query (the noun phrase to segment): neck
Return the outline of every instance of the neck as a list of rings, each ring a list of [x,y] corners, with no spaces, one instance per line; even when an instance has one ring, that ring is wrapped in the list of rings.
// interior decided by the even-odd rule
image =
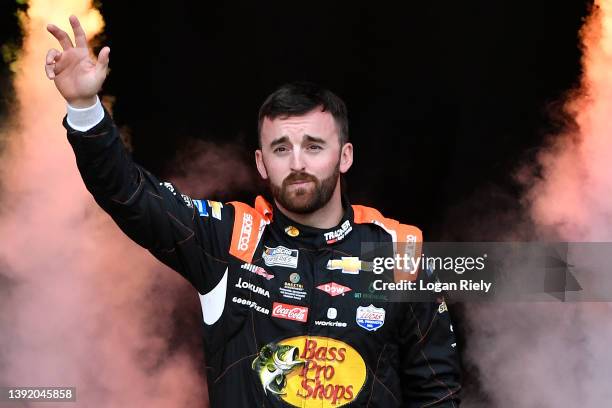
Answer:
[[[328,229],[338,225],[344,215],[344,211],[342,205],[340,184],[338,183],[331,198],[325,206],[311,213],[305,214],[295,213],[288,210],[283,207],[275,200],[276,206],[285,216],[298,223],[308,226],[321,229]]]

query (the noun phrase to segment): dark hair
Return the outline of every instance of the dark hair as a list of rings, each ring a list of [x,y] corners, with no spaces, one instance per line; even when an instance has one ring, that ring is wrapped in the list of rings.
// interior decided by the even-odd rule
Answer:
[[[348,118],[346,105],[339,97],[330,91],[313,83],[305,82],[292,82],[281,86],[266,98],[259,111],[258,120],[258,130],[259,144],[261,148],[261,130],[263,121],[266,117],[272,120],[278,117],[299,116],[307,113],[320,106],[323,111],[329,112],[335,120],[339,136],[340,145],[343,146],[348,140]]]

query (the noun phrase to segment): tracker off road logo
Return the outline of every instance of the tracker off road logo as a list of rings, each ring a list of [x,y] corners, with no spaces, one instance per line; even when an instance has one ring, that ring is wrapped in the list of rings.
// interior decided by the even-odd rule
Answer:
[[[273,395],[294,407],[307,408],[316,408],[339,407],[353,402],[362,390],[366,380],[366,368],[364,360],[356,350],[346,343],[332,338],[313,336],[300,336],[283,340],[277,343],[269,343],[262,348],[251,364],[259,379],[266,395]]]
[[[349,220],[346,220],[337,230],[325,233],[324,234],[325,239],[327,244],[331,244],[341,240],[345,238],[352,230],[352,226]]]

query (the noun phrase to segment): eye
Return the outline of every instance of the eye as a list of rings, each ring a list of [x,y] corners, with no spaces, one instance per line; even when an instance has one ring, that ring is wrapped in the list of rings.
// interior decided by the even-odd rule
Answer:
[[[322,150],[322,146],[318,145],[314,144],[316,145],[312,145],[308,146],[308,149],[311,150]]]
[[[275,153],[282,153],[287,151],[286,147],[282,146],[278,146],[280,147],[276,147],[273,151]]]

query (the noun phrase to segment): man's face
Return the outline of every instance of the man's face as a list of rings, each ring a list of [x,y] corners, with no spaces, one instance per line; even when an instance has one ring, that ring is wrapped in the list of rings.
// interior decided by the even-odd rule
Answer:
[[[327,204],[339,185],[339,175],[346,172],[352,163],[352,145],[348,143],[341,147],[336,124],[332,115],[317,108],[302,116],[279,117],[272,120],[264,118],[261,129],[261,150],[256,150],[256,163],[261,176],[268,180],[272,194],[281,206],[292,212],[303,214],[315,211]]]

